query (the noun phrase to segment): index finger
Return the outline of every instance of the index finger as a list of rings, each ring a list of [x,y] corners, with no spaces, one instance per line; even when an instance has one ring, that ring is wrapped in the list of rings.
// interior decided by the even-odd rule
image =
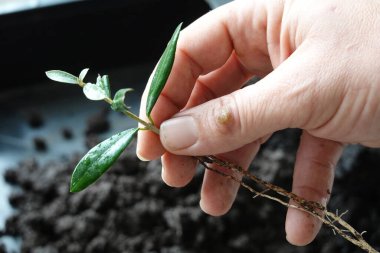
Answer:
[[[262,52],[266,45],[265,33],[260,28],[265,26],[265,8],[258,6],[261,1],[235,1],[210,12],[193,23],[182,31],[179,38],[174,62],[172,70],[167,82],[151,114],[151,116],[158,127],[165,120],[171,117],[176,113],[183,109],[190,97],[195,83],[199,76],[209,73],[219,68],[225,64],[234,50],[238,56],[241,56],[243,61],[252,58],[245,54],[246,50],[250,52],[250,56],[257,54],[258,51]],[[138,140],[137,153],[140,158],[147,160],[155,159],[165,152],[163,147],[162,147],[158,136],[147,131],[140,131]],[[145,112],[145,102],[150,85],[149,81],[142,97],[140,112],[140,117],[146,119]],[[253,9],[260,9],[262,14],[255,17],[256,24],[252,25],[251,14]],[[222,85],[216,89],[211,90],[215,95],[224,94]],[[256,37],[255,41],[249,43],[250,49],[246,48],[246,40],[250,40],[251,37]],[[251,66],[245,66],[246,70],[252,70]],[[248,35],[244,34],[248,30],[253,33]],[[254,29],[250,29],[251,25]]]

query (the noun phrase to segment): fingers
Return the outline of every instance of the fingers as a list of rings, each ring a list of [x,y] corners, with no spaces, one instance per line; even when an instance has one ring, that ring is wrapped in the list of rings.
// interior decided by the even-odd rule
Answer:
[[[160,140],[158,135],[150,131],[138,131],[138,139],[136,153],[139,158],[144,161],[157,159],[160,156],[166,151],[161,144]],[[177,107],[170,102],[165,96],[161,96],[159,100],[157,101],[153,111],[156,111],[156,107],[162,109],[160,113],[159,112],[160,117],[169,118],[171,117],[173,113],[178,111]],[[145,115],[145,106],[142,105],[140,108],[140,118],[144,119],[147,121],[149,121]],[[156,124],[161,124],[161,122],[157,122],[155,117],[154,119]],[[145,101],[145,96],[144,94],[141,101]]]
[[[196,83],[189,99],[185,108],[190,108],[206,102],[216,98],[230,93],[241,88],[248,80],[252,78],[252,73],[250,72],[243,66],[235,52],[233,52],[230,57],[224,65],[218,69],[206,75],[199,77]],[[271,66],[265,65],[265,63],[262,63],[261,69],[265,72],[261,73],[255,72],[254,75],[264,75],[268,73],[272,70]]]
[[[308,200],[320,203],[326,207],[331,192],[334,176],[334,169],[341,155],[343,147],[342,144],[332,141],[315,137],[305,131],[302,137],[296,160],[293,182],[292,192]],[[307,213],[289,207],[287,215],[285,228],[287,235],[287,240],[294,245],[302,246],[308,244],[314,239],[321,227],[321,222]]]
[[[158,127],[163,120],[167,119],[182,109],[187,104],[197,79],[201,75],[207,74],[225,65],[233,51],[241,53],[240,57],[247,62],[242,63],[243,68],[248,72],[243,74],[245,79],[248,73],[258,73],[266,71],[270,65],[269,58],[265,50],[266,46],[266,36],[264,27],[266,22],[266,8],[255,7],[260,1],[254,1],[254,3],[249,3],[245,1],[237,1],[210,12],[182,31],[178,41],[176,55],[173,67],[171,73],[163,91],[154,108],[151,115]],[[155,159],[165,151],[160,145],[159,139],[154,135],[143,130],[139,135],[137,150],[138,155],[144,159]],[[149,81],[142,98],[140,110],[140,117],[146,119],[145,112],[145,102],[150,83]],[[219,76],[218,90],[223,94],[226,86],[221,77]],[[255,22],[252,26],[252,14],[248,9],[255,8]],[[241,76],[237,76],[236,84],[240,85]],[[244,45],[250,45],[249,51]],[[239,21],[239,26],[236,26],[237,23],[231,21]],[[228,66],[223,70],[228,71]],[[204,83],[207,88],[207,81]]]
[[[171,154],[167,152],[161,157],[162,165],[162,178],[165,183],[170,186],[175,187],[181,187],[187,185],[193,177],[195,173],[197,162],[195,158],[187,156],[180,156]]]
[[[229,93],[239,88],[249,80],[251,76],[242,66],[235,53],[232,54],[225,64],[220,68],[204,76],[200,77],[197,81],[185,108],[189,108],[215,98]],[[155,159],[165,151],[159,142],[158,136],[152,133],[146,132],[139,135],[140,140],[138,148],[138,154],[142,160],[150,160]],[[164,118],[171,117],[173,112],[177,112],[178,108],[172,104],[166,96],[162,96],[158,101],[156,105],[157,108],[167,108],[161,111],[160,116]]]
[[[321,117],[322,110],[316,112],[313,103],[320,96],[315,94],[314,90],[318,88],[317,81],[312,74],[314,65],[313,60],[303,54],[301,49],[290,57],[274,71],[256,84],[242,89],[181,112],[162,124],[160,138],[165,149],[172,153],[182,155],[202,155],[223,153],[237,149],[260,138],[278,130],[291,127],[303,128],[310,119],[311,114],[313,117],[313,124],[318,124],[320,120],[327,119],[326,115]]]
[[[219,216],[225,214],[230,209],[238,191],[240,184],[226,177],[206,169],[202,185],[200,205],[203,211],[214,216]],[[194,174],[197,161],[193,158],[185,156],[185,157],[174,155],[169,153],[165,153],[162,158],[163,167],[162,172],[162,178],[169,186],[178,187],[184,186],[186,184],[191,180]],[[219,156],[221,159],[238,164],[245,170],[246,170],[258,151],[261,143],[258,141],[247,145],[237,150],[226,153]],[[241,175],[237,173],[234,173],[224,168],[211,164],[210,167],[228,175],[234,176],[237,180],[241,180]]]
[[[202,186],[200,205],[203,211],[214,216],[219,216],[225,214],[231,207],[236,197],[240,184],[224,176],[206,169]],[[259,142],[254,142],[234,151],[226,153],[219,157],[225,160],[238,164],[245,170],[246,170],[258,151],[260,146]],[[212,167],[234,177],[239,180],[240,180],[242,176],[214,165]]]
[[[199,78],[197,81],[190,98],[185,108],[190,108],[199,104],[201,104],[216,97],[230,93],[230,92],[239,88],[251,77],[245,73],[241,66],[239,61],[234,53],[233,53],[225,65],[219,69]],[[194,159],[187,156],[177,156],[167,152],[162,157],[163,168],[162,175],[164,182],[171,186],[178,187],[186,185],[192,178],[195,172],[196,161]],[[221,83],[223,84],[221,87],[217,86]],[[155,152],[159,154],[160,150]]]

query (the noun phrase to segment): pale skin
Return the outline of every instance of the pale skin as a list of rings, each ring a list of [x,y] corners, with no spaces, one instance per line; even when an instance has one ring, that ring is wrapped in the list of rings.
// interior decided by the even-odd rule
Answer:
[[[302,197],[327,205],[332,187],[335,167],[345,144],[358,143],[368,147],[380,147],[380,0],[292,0],[237,0],[208,13],[184,29],[179,38],[173,70],[163,91],[152,113],[152,117],[161,130],[160,136],[148,131],[139,131],[137,153],[142,160],[162,159],[162,178],[169,186],[184,187],[194,176],[196,161],[191,156],[216,155],[247,168],[262,144],[276,131],[288,128],[298,128],[303,130],[294,170],[292,191]],[[201,193],[200,207],[208,214],[217,216],[225,214],[231,207],[239,187],[238,183],[206,170]],[[320,222],[301,211],[288,209],[285,227],[288,241],[295,245],[306,245],[314,239],[320,228]],[[246,81],[255,76],[263,77],[257,84],[242,88]],[[142,99],[140,117],[145,118],[145,100],[149,86],[149,81]]]

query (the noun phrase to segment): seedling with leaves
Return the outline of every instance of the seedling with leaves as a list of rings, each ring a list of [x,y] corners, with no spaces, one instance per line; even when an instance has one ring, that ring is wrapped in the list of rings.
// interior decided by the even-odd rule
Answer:
[[[182,23],[176,29],[163,54],[156,69],[149,92],[147,100],[146,113],[151,122],[146,122],[131,112],[129,107],[125,105],[124,101],[126,93],[131,92],[132,88],[126,88],[118,90],[112,100],[111,96],[110,83],[107,75],[97,77],[96,83],[84,82],[84,79],[89,69],[83,69],[77,77],[69,73],[59,70],[50,70],[45,73],[51,79],[55,81],[70,84],[76,84],[83,88],[84,95],[91,100],[103,100],[109,104],[114,111],[118,111],[139,122],[145,128],[132,128],[116,134],[92,148],[80,161],[76,167],[72,175],[70,189],[71,192],[78,192],[84,189],[101,177],[103,173],[107,171],[131,142],[139,130],[149,130],[159,134],[159,129],[155,126],[150,114],[166,82],[171,70],[174,60],[177,42]]]
[[[79,162],[74,170],[71,179],[70,192],[78,192],[83,190],[102,176],[114,163],[140,130],[149,130],[159,135],[159,130],[155,125],[151,116],[152,110],[168,78],[172,68],[175,56],[177,41],[180,35],[181,23],[176,29],[163,54],[160,59],[153,76],[146,103],[146,115],[149,120],[148,122],[140,118],[131,112],[129,107],[125,105],[124,100],[127,93],[133,90],[129,88],[121,89],[116,92],[113,98],[111,98],[110,83],[109,79],[107,75],[97,77],[96,83],[85,82],[84,79],[89,69],[82,70],[78,77],[66,72],[59,70],[46,71],[46,75],[52,80],[63,83],[79,85],[83,90],[86,97],[91,100],[103,100],[109,104],[113,110],[120,112],[140,123],[143,127],[132,128],[121,132],[114,135],[92,148]],[[341,214],[329,212],[326,207],[316,202],[310,201],[271,183],[267,182],[244,170],[240,166],[218,158],[218,157],[210,155],[211,156],[194,157],[204,168],[213,171],[238,183],[243,187],[253,193],[255,197],[258,196],[270,199],[290,208],[294,208],[305,212],[315,217],[341,236],[367,252],[375,253],[379,253],[364,240],[363,233],[358,232],[341,218],[345,213]],[[214,169],[219,167],[225,170]]]

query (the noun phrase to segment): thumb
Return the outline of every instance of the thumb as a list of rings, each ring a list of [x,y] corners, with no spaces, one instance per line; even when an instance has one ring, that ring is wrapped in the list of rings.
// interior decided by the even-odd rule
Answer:
[[[222,153],[237,149],[245,145],[261,138],[278,130],[291,127],[301,127],[308,118],[311,111],[310,100],[312,93],[310,86],[315,86],[315,82],[310,78],[312,69],[309,61],[304,60],[298,61],[290,58],[269,75],[254,85],[249,86],[225,96],[211,100],[201,105],[183,111],[161,124],[160,136],[163,146],[171,153],[182,155],[206,155]]]

